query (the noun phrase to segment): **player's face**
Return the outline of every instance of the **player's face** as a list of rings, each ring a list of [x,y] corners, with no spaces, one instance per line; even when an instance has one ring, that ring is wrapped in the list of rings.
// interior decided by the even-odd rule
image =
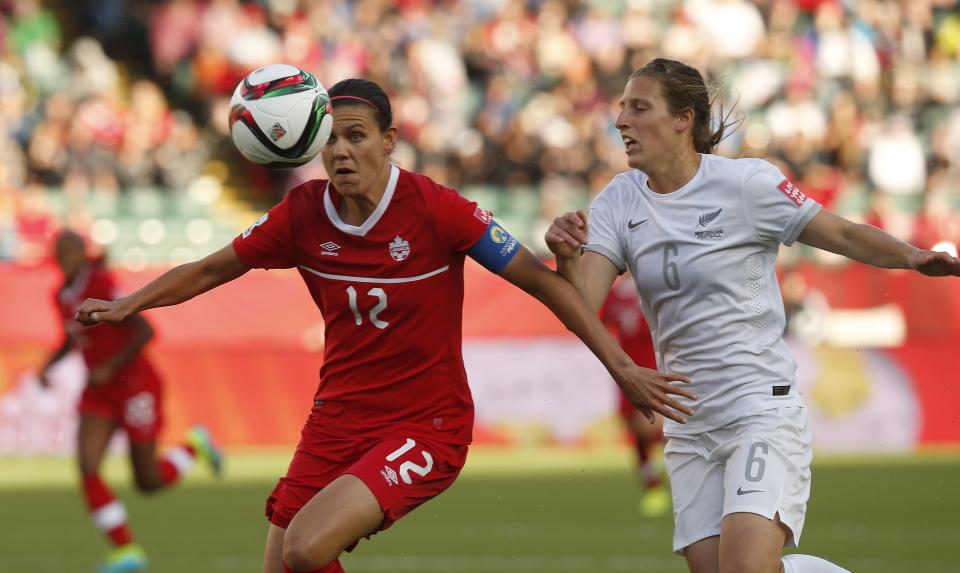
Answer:
[[[683,115],[675,116],[670,112],[667,102],[662,94],[659,80],[646,76],[637,76],[628,81],[619,104],[621,110],[616,119],[616,127],[620,132],[625,145],[628,165],[647,172],[647,167],[679,154],[685,146],[693,144],[689,134],[690,121]]]
[[[82,244],[69,240],[61,239],[56,243],[55,252],[55,258],[65,277],[69,280],[73,278],[86,262],[86,258]]]
[[[384,132],[380,131],[375,110],[365,105],[346,105],[335,109],[332,132],[327,145],[322,152],[322,161],[331,181],[341,195],[353,196],[379,193],[383,190],[375,188],[389,171],[389,156],[396,144],[397,130],[393,125]]]

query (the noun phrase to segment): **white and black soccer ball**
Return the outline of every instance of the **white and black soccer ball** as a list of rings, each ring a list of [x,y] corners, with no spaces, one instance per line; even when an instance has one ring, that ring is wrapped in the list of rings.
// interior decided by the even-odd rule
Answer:
[[[272,168],[292,168],[309,162],[322,150],[330,136],[333,120],[328,93],[320,82],[309,72],[288,64],[272,64],[254,70],[239,83],[231,98],[229,125],[233,142],[244,157],[252,162]]]

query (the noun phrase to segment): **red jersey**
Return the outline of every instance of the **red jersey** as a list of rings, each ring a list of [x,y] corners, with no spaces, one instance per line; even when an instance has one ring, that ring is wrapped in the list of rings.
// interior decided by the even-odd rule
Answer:
[[[112,324],[102,323],[92,326],[83,326],[75,320],[75,313],[84,300],[91,298],[106,300],[112,300],[120,296],[112,276],[101,261],[92,261],[82,268],[70,284],[65,284],[53,294],[62,322],[64,336],[69,337],[74,348],[81,351],[88,370],[92,370],[122,350],[128,343],[133,334],[132,327],[127,323]],[[152,370],[144,355],[138,355],[125,365],[107,384],[112,384],[123,378],[124,372]]]
[[[316,400],[342,402],[350,415],[343,418],[344,430],[355,434],[433,438],[451,443],[470,443],[474,409],[461,354],[464,255],[489,227],[490,215],[449,188],[441,186],[424,176],[393,167],[387,188],[376,209],[360,227],[343,223],[336,210],[342,198],[327,180],[312,180],[291,190],[285,198],[232,243],[241,261],[257,268],[297,268],[324,319],[326,344]]]
[[[657,370],[655,351],[650,328],[643,314],[639,299],[632,280],[619,280],[611,290],[600,312],[600,319],[615,335],[621,346],[631,359],[639,366]]]

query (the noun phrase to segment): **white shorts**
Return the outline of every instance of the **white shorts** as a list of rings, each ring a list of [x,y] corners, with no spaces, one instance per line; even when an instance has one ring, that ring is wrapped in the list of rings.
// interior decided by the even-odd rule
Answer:
[[[754,513],[772,520],[778,512],[781,522],[791,530],[786,545],[797,547],[802,531],[810,489],[812,452],[806,409],[801,407],[782,407],[743,417],[724,427],[694,435],[670,435],[664,450],[664,458],[672,490],[675,524],[673,550],[682,555],[686,547],[702,539],[719,535],[722,517],[732,513]]]

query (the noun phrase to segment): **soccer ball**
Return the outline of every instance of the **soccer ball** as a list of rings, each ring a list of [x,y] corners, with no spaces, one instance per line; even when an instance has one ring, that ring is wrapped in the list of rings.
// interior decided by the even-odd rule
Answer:
[[[229,125],[233,142],[244,157],[252,162],[272,168],[292,168],[309,162],[322,150],[331,133],[333,121],[328,92],[308,71],[287,64],[273,64],[254,70],[238,84],[231,99]]]

